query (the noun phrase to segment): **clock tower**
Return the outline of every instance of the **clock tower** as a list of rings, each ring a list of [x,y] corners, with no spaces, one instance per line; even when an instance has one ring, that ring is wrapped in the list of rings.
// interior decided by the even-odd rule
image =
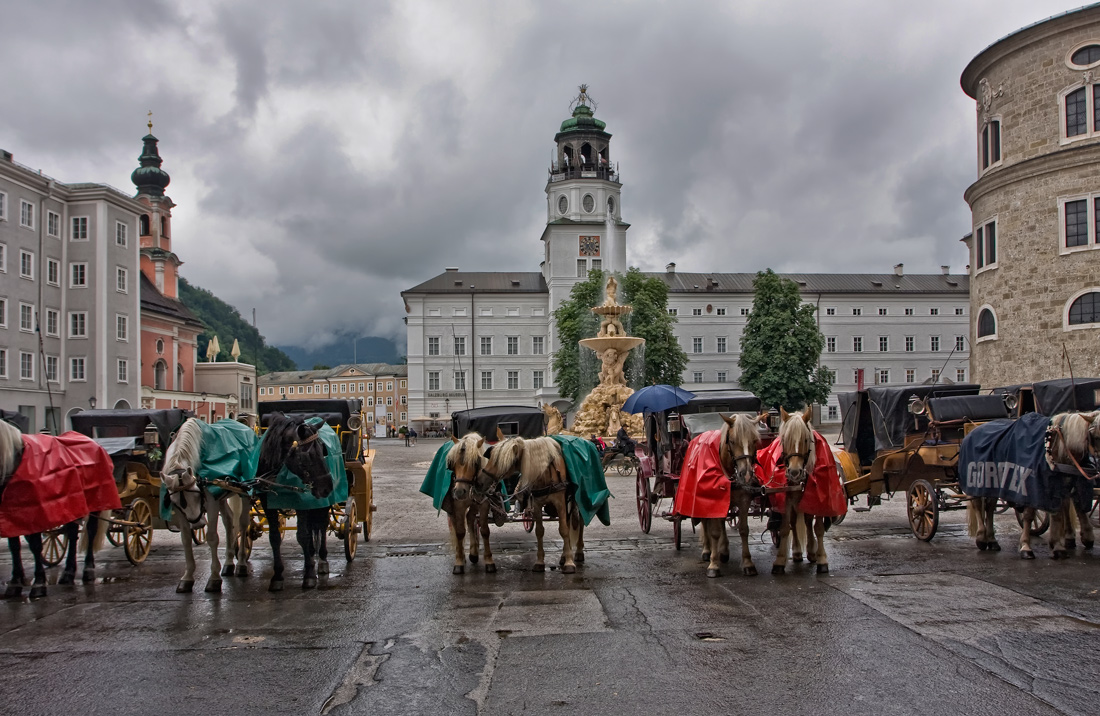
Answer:
[[[630,225],[621,221],[620,206],[621,185],[617,164],[611,160],[610,149],[611,134],[606,131],[606,123],[594,117],[596,104],[589,95],[587,85],[581,85],[579,95],[571,102],[572,116],[564,121],[555,137],[556,148],[545,190],[547,198],[547,225],[542,237],[546,249],[542,271],[549,290],[549,306],[551,313],[567,298],[573,285],[587,276],[589,270],[596,268],[621,273],[626,271],[626,232]],[[556,337],[552,330],[551,350],[556,349]]]

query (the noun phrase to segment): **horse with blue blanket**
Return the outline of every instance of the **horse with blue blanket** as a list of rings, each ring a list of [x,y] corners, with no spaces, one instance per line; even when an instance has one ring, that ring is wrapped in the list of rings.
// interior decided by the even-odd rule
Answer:
[[[1051,525],[1048,539],[1054,559],[1065,558],[1075,545],[1074,522],[1079,526],[1083,546],[1088,550],[1095,544],[1087,512],[1091,500],[1096,458],[1100,452],[1100,413],[1066,412],[1049,418],[1037,413],[1029,413],[1014,421],[996,420],[980,425],[969,433],[962,443],[958,466],[961,491],[972,498],[967,503],[969,531],[980,550],[1000,551],[994,532],[993,514],[999,498],[1024,508],[1019,551],[1022,559],[1035,559],[1031,544],[1031,527],[1037,509],[1051,512]]]

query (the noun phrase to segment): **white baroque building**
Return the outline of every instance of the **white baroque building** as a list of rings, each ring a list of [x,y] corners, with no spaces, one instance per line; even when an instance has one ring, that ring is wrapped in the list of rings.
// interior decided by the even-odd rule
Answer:
[[[627,269],[627,229],[621,217],[621,188],[617,168],[610,155],[610,134],[594,115],[583,87],[571,118],[565,120],[555,138],[558,153],[546,186],[547,222],[542,238],[545,258],[538,272],[464,272],[455,266],[402,293],[407,314],[408,396],[410,415],[445,418],[453,411],[473,407],[551,403],[565,412],[574,407],[557,393],[551,362],[556,343],[552,312],[592,267],[619,272]],[[822,410],[822,421],[839,421],[837,394],[863,385],[969,380],[969,276],[953,274],[944,266],[939,274],[907,275],[901,263],[889,274],[783,274],[798,283],[805,301],[814,304],[826,345],[820,361],[836,373],[834,392]],[[671,263],[659,276],[669,287],[669,311],[677,315],[676,336],[690,359],[682,380],[687,389],[738,387],[740,338],[753,302],[753,273],[682,273]]]

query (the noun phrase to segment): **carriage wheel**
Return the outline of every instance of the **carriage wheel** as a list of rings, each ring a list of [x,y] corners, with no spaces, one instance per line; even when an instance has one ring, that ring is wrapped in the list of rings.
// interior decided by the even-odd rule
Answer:
[[[56,528],[43,533],[43,560],[46,566],[51,568],[60,564],[65,558],[69,544],[69,538],[62,528]]]
[[[373,501],[373,478],[372,474],[368,474],[365,495],[365,505],[358,510],[363,513],[361,517],[363,536],[363,541],[370,541],[373,519],[373,515],[375,508]]]
[[[636,479],[636,490],[637,506],[640,526],[643,533],[647,534],[651,531],[652,515],[652,503],[650,497],[649,483],[647,478],[639,474]]]
[[[112,520],[121,519],[125,510],[112,510],[109,517],[112,521],[108,523],[106,537],[109,543],[116,547],[122,546],[124,538],[125,527]]]
[[[837,517],[830,518],[831,522],[830,521],[830,526],[835,526],[839,525],[843,522],[847,515],[847,511],[846,512]]]
[[[138,524],[125,527],[124,542],[124,548],[127,559],[136,566],[142,563],[148,555],[151,549],[153,511],[148,500],[141,498],[132,502],[126,512],[126,520]]]
[[[534,517],[530,508],[527,508],[522,514],[522,523],[525,531],[529,533],[533,531],[534,527]]]
[[[340,524],[344,546],[346,561],[350,563],[354,559],[356,552],[358,537],[358,528],[355,498],[353,496],[349,496],[345,504],[343,518]]]
[[[677,515],[672,517],[673,525],[673,532],[675,549],[680,551],[682,542],[682,520],[683,518]]]
[[[1031,525],[1031,535],[1036,537],[1042,535],[1049,529],[1050,523],[1050,515],[1047,511],[1036,510]],[[1024,514],[1025,508],[1017,506],[1015,510],[1016,519],[1022,530],[1024,526]]]
[[[633,462],[625,458],[618,462],[616,468],[620,476],[626,476],[631,474],[634,470]]]
[[[1007,512],[1007,511],[1014,506],[1003,500],[998,500],[997,504],[995,508],[995,514],[1003,514]]]
[[[938,527],[938,518],[939,508],[937,496],[931,483],[923,479],[917,479],[907,491],[907,513],[912,531],[917,538],[923,541],[930,541],[934,536]]]
[[[206,543],[207,527],[208,526],[204,525],[196,529],[193,529],[191,533],[193,541],[195,545],[202,545]]]

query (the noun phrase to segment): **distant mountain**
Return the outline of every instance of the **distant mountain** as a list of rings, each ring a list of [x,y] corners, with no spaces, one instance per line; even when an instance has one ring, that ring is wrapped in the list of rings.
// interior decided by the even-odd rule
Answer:
[[[180,276],[179,281],[180,300],[195,314],[208,329],[198,336],[198,353],[200,360],[205,360],[207,347],[212,335],[217,335],[220,347],[219,360],[232,361],[230,354],[234,339],[238,341],[241,352],[240,361],[255,365],[258,374],[297,369],[294,361],[279,349],[267,345],[262,335],[252,325],[242,318],[237,310],[214,295],[211,291],[192,285]]]
[[[362,363],[379,363],[398,364],[404,362],[404,357],[393,340],[375,336],[360,336],[347,332],[339,334],[333,342],[321,347],[279,346],[280,350],[292,359],[300,370],[310,370],[316,365],[333,366],[355,362]]]

